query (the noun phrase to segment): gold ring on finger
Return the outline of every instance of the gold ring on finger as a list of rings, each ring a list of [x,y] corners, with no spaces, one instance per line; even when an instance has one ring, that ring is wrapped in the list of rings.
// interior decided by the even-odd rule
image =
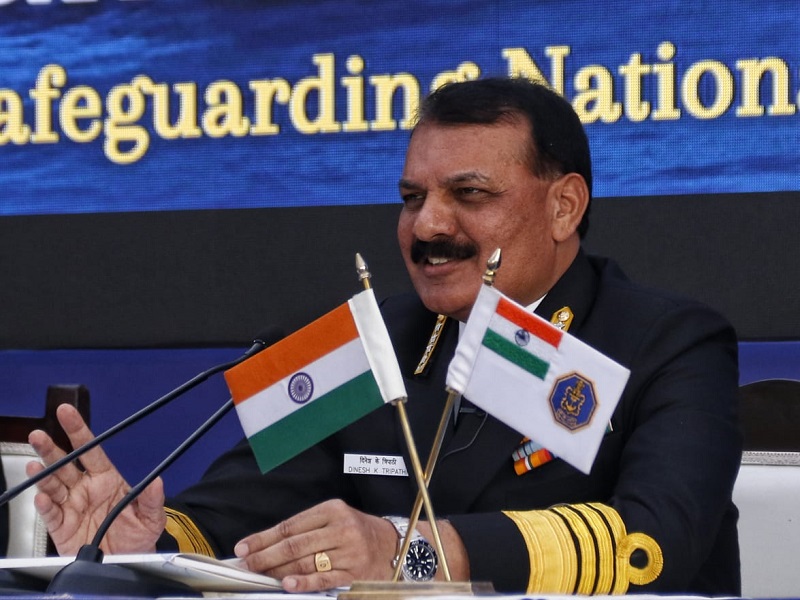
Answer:
[[[326,572],[331,570],[332,568],[331,560],[325,551],[315,553],[314,559],[315,567],[317,572]]]

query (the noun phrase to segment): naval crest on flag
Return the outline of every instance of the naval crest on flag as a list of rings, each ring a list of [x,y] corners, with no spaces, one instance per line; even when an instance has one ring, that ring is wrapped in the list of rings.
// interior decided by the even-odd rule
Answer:
[[[590,424],[597,405],[596,396],[592,382],[578,373],[573,373],[557,380],[549,399],[556,422],[571,430],[576,430]]]

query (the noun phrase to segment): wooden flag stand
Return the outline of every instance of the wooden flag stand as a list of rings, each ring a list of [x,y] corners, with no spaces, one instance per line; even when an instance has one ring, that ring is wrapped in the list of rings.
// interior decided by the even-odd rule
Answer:
[[[466,596],[495,595],[494,586],[489,582],[458,582],[454,581],[444,582],[410,582],[388,581],[356,581],[351,586],[349,590],[338,594],[338,598],[345,600],[409,600],[423,596],[434,596],[455,595]]]
[[[430,524],[434,543],[439,555],[440,565],[446,581],[442,582],[400,582],[399,578],[402,570],[402,566],[409,549],[412,537],[409,533],[404,539],[399,552],[399,558],[392,581],[355,581],[348,590],[337,595],[342,600],[394,600],[425,596],[458,595],[491,595],[495,593],[491,582],[452,581],[431,500],[428,493],[428,488],[442,445],[449,415],[452,411],[457,393],[448,389],[448,396],[424,473],[423,473],[405,409],[405,398],[392,402],[397,408],[412,466],[419,490],[408,524],[408,532],[414,531],[423,505]],[[492,285],[495,273],[500,263],[500,252],[498,248],[490,258],[483,278],[485,285]],[[366,264],[358,253],[356,259],[356,268],[365,289],[370,289],[370,274]]]

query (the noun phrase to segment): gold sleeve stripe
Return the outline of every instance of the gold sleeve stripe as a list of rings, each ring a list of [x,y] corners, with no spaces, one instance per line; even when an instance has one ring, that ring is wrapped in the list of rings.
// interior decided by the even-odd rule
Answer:
[[[660,547],[654,539],[642,533],[635,533],[626,534],[624,524],[616,511],[609,506],[597,503],[586,505],[602,514],[609,526],[614,530],[617,546],[616,553],[618,571],[625,575],[625,580],[616,587],[622,591],[612,593],[625,593],[629,583],[636,585],[644,585],[656,579],[662,572],[664,563],[663,554]],[[632,556],[637,550],[643,551],[647,558],[647,564],[641,568],[631,565],[630,561]]]
[[[503,512],[516,524],[525,541],[529,556],[530,572],[527,593],[581,594],[625,594],[630,584],[643,585],[656,579],[663,569],[663,555],[656,541],[642,533],[628,534],[619,514],[609,506],[597,503],[557,505],[545,510]],[[640,568],[630,565],[631,554],[641,549],[647,557],[647,566]]]
[[[616,536],[604,515],[593,503],[579,506],[569,506],[573,510],[579,511],[595,534],[595,540],[597,544],[596,552],[598,564],[605,559],[616,556]],[[607,589],[615,593],[618,577],[616,566],[616,561],[612,561],[607,567],[598,569],[598,576],[595,593],[600,589]]]
[[[545,587],[556,587],[560,589],[574,589],[579,573],[580,567],[579,556],[574,551],[565,555],[561,564],[562,570],[561,576],[557,578],[547,577],[546,569],[542,576],[545,583]],[[558,545],[549,544],[549,558],[556,556],[560,549],[569,545],[574,549],[574,540],[572,534],[561,519],[557,515],[546,511],[542,514],[549,523],[551,530],[557,534],[556,541]]]
[[[183,513],[167,507],[165,509],[167,520],[165,529],[167,533],[177,540],[180,552],[187,552],[199,554],[211,557],[215,556],[213,549],[209,543],[191,519]]]
[[[585,552],[589,551],[589,548],[582,536],[583,530],[572,526],[570,517],[574,515],[566,515],[556,509],[551,512],[561,519],[571,538],[576,557],[576,569],[573,589],[569,593],[573,595],[579,594],[586,595],[589,593],[584,586],[581,585],[585,577],[584,568],[584,563],[588,564],[591,561],[584,561],[583,558]]]
[[[598,571],[604,571],[599,567],[601,559],[598,549],[599,545],[593,530],[582,516],[580,512],[567,505],[552,507],[554,512],[562,517],[567,525],[573,533],[573,538],[577,543],[580,568],[578,581],[573,594],[588,595],[597,594],[598,578]],[[586,560],[580,560],[583,556]]]
[[[573,589],[578,567],[576,554],[570,550],[574,547],[572,538],[563,521],[556,515],[547,511],[530,511],[524,513],[510,512],[504,513],[513,520],[525,539],[531,566],[528,590],[568,593]],[[564,551],[565,547],[571,551]]]

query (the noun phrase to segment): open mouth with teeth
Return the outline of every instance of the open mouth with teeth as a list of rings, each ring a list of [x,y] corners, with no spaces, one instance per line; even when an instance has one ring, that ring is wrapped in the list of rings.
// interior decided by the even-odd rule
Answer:
[[[433,265],[437,265],[444,264],[450,261],[451,260],[450,258],[436,257],[428,257],[428,263]]]

